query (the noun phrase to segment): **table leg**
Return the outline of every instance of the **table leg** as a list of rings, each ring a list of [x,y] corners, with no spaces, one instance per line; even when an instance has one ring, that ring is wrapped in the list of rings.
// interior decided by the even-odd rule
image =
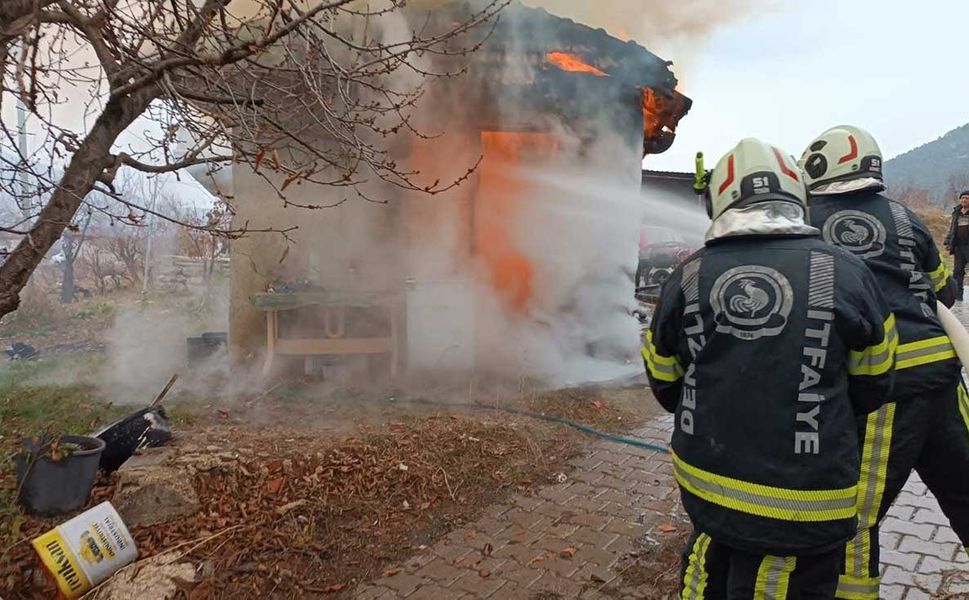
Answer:
[[[262,371],[263,375],[267,376],[271,373],[275,357],[275,350],[277,335],[277,311],[271,310],[266,312],[267,318],[267,352]]]
[[[390,359],[391,363],[390,368],[392,381],[397,378],[399,352],[398,327],[398,312],[395,305],[391,310],[391,354]]]

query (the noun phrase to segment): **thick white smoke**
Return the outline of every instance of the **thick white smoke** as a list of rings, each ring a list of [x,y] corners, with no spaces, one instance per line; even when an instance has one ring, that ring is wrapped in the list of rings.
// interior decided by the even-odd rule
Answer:
[[[611,153],[632,151],[620,139],[600,139],[595,150],[584,156],[561,154],[553,164],[522,166],[519,175],[528,185],[530,198],[523,198],[516,240],[518,247],[533,267],[532,299],[524,312],[510,310],[495,298],[481,306],[480,317],[494,325],[479,329],[487,367],[498,368],[507,375],[521,374],[557,385],[574,384],[617,378],[640,369],[634,362],[638,352],[638,326],[632,315],[639,226],[644,216],[644,204],[639,193],[639,172],[628,168],[629,160],[609,161]]]
[[[706,38],[722,27],[749,17],[756,11],[771,10],[777,0],[531,0],[522,0],[526,5],[547,10],[552,13],[598,28],[603,28],[612,35],[625,40],[635,40],[661,56],[675,61],[681,80]]]
[[[374,185],[367,194],[390,202],[386,205],[356,201],[319,211],[282,210],[276,202],[241,200],[239,219],[256,226],[300,225],[290,249],[265,237],[234,242],[233,262],[251,265],[250,279],[260,286],[268,282],[308,280],[330,291],[395,292],[412,284],[429,290],[442,281],[452,290],[464,285],[470,292],[441,303],[441,309],[405,311],[421,318],[405,324],[411,343],[420,335],[444,332],[458,345],[473,346],[475,375],[499,381],[531,380],[554,386],[607,380],[641,372],[638,323],[632,314],[640,229],[643,222],[660,223],[701,236],[705,223],[689,210],[680,217],[675,204],[641,195],[639,131],[618,131],[614,112],[630,109],[605,98],[600,115],[590,115],[581,132],[551,107],[539,122],[498,89],[496,117],[486,128],[499,134],[527,131],[554,139],[555,152],[537,159],[525,159],[497,168],[516,184],[509,190],[488,180],[489,162],[504,158],[487,153],[473,104],[483,99],[467,97],[470,86],[446,82],[445,88],[430,86],[411,123],[434,138],[403,146],[401,161],[420,172],[426,183],[458,179],[483,153],[485,162],[476,174],[453,191],[433,196]],[[495,284],[495,266],[481,247],[480,218],[495,195],[504,197],[499,204],[515,207],[506,220],[508,243],[528,262],[530,291],[521,302],[509,301],[507,290]],[[140,350],[127,341],[154,339],[156,348],[182,345],[187,322],[159,331],[146,330],[134,318],[118,324],[114,362],[122,374],[140,373],[153,389],[178,365]],[[307,185],[286,190],[290,201],[327,206],[344,200],[345,190]],[[409,364],[438,365],[452,352],[449,339],[442,344],[408,344]],[[386,43],[406,39],[413,28],[392,13],[383,16],[378,30]],[[506,71],[499,81],[520,81],[527,64],[511,59],[489,66]],[[259,182],[253,177],[236,174],[239,196],[259,195]],[[264,341],[259,314],[251,323],[253,347]],[[401,90],[420,83],[402,71],[392,85]],[[522,40],[503,39],[511,57]],[[557,13],[586,18],[563,10],[574,2],[549,7]],[[359,361],[345,360],[345,371],[356,371]],[[426,293],[420,301],[442,301]],[[247,286],[245,295],[263,290]]]

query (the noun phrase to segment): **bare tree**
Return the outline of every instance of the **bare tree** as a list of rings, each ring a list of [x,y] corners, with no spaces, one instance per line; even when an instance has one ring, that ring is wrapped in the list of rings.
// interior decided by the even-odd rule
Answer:
[[[70,225],[65,230],[61,240],[63,249],[61,292],[61,303],[72,303],[75,299],[75,265],[87,238],[87,232],[94,214],[89,210],[85,216],[82,226]]]
[[[414,174],[397,165],[388,151],[396,134],[423,135],[412,127],[409,113],[421,97],[425,81],[457,72],[433,72],[424,64],[433,56],[459,57],[479,48],[497,15],[510,0],[478,0],[459,21],[427,19],[399,29],[388,26],[410,10],[404,0],[5,0],[0,3],[0,109],[18,100],[43,132],[28,155],[17,142],[19,131],[5,120],[0,128],[0,191],[16,198],[22,217],[0,228],[24,236],[0,268],[0,317],[18,308],[20,292],[35,269],[83,204],[122,223],[139,224],[149,215],[229,238],[257,232],[246,227],[236,230],[184,223],[116,193],[113,180],[122,166],[157,175],[203,164],[212,169],[234,162],[248,165],[275,187],[285,206],[324,207],[286,202],[284,189],[303,180],[346,189],[346,197],[375,201],[362,190],[364,182],[379,181],[410,190],[439,194],[467,178],[425,186],[414,183]],[[156,127],[142,134],[144,144],[118,149],[119,138],[136,120],[148,117]],[[66,104],[75,104],[84,99],[80,126],[63,117]],[[113,203],[91,202],[90,192],[102,191]],[[18,181],[25,173],[33,182],[28,194]]]
[[[204,228],[191,229],[183,228],[179,230],[179,250],[186,256],[199,262],[202,268],[202,293],[199,310],[203,309],[212,301],[214,292],[213,280],[218,264],[219,259],[227,253],[228,247],[225,239],[206,234]],[[185,220],[209,227],[228,227],[233,217],[231,207],[225,201],[217,201],[214,207],[203,216],[187,215]]]
[[[906,187],[896,190],[892,190],[893,197],[914,210],[939,209],[938,205],[934,204],[931,199],[931,193],[927,190],[910,187]]]
[[[962,192],[969,190],[969,174],[961,173],[950,178],[948,188],[942,200],[942,206],[950,208],[957,203]]]
[[[110,238],[108,245],[108,250],[117,262],[124,266],[125,273],[124,277],[134,285],[139,284],[143,275],[144,265],[144,241],[141,236],[126,233]]]
[[[87,245],[87,250],[84,254],[84,260],[93,280],[95,288],[100,295],[104,295],[113,290],[120,290],[123,280],[130,279],[125,266],[114,254],[111,247],[114,242],[114,239],[98,239]]]
[[[227,247],[224,240],[204,233],[204,229],[186,229],[184,233],[186,253],[189,257],[201,260],[203,265],[203,282],[208,290],[215,267],[217,259],[226,253]],[[220,201],[201,219],[196,220],[208,227],[228,227],[232,218],[231,208],[224,202]],[[192,219],[195,217],[188,217],[185,219]]]

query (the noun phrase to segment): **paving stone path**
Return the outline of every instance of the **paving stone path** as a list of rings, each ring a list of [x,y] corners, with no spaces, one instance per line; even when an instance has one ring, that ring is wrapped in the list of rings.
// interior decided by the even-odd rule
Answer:
[[[617,566],[624,557],[663,537],[665,526],[682,518],[668,455],[607,442],[595,442],[586,455],[571,462],[574,469],[564,482],[546,486],[534,496],[515,496],[507,502],[490,507],[479,521],[453,533],[401,566],[399,572],[361,586],[355,595],[358,600],[480,599],[545,600],[561,598],[604,598],[607,588],[617,581]],[[952,533],[936,501],[914,474],[883,525],[883,596],[885,600],[916,600],[933,598],[944,586],[950,598],[969,598],[969,580],[962,584],[944,581],[948,573],[969,572],[969,559]],[[671,417],[663,415],[635,434],[665,444],[674,426]],[[624,597],[650,598],[648,591],[639,590],[642,595]]]
[[[472,525],[454,532],[399,568],[401,572],[360,587],[355,597],[361,600],[392,599],[467,599],[490,598],[516,600],[604,597],[604,590],[617,579],[616,565],[627,555],[667,534],[661,531],[682,517],[668,455],[606,441],[593,443],[583,457],[571,461],[574,469],[563,482],[547,486],[533,496],[519,496],[489,508],[484,517]],[[666,444],[673,429],[672,417],[663,416],[636,432],[637,436]]]
[[[617,584],[617,567],[624,557],[662,538],[664,526],[682,518],[669,456],[609,442],[594,442],[584,456],[571,462],[574,469],[563,482],[547,486],[533,496],[517,496],[506,502],[489,508],[483,518],[466,528],[454,532],[401,566],[399,572],[358,587],[357,600],[485,599],[546,600],[565,598],[604,598],[608,586]],[[969,557],[953,534],[936,501],[918,477],[913,475],[882,526],[883,600],[925,600],[934,598],[969,600]],[[672,417],[662,415],[634,435],[667,444],[673,427]],[[647,590],[621,590],[624,597],[654,599]],[[969,326],[969,307],[960,304],[954,312]]]
[[[920,600],[933,598],[933,594],[949,594],[941,597],[948,599],[969,599],[969,558],[949,526],[936,500],[914,473],[883,523],[881,536],[882,554],[882,595],[885,600]],[[947,585],[943,585],[945,578],[949,578]]]

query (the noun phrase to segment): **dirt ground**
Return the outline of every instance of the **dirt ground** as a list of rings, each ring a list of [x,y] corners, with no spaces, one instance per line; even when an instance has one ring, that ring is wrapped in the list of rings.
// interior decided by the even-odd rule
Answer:
[[[189,598],[343,597],[358,583],[380,576],[386,568],[429,546],[434,540],[477,518],[486,507],[514,493],[531,493],[568,468],[565,463],[582,450],[589,437],[563,426],[502,410],[509,409],[572,419],[609,431],[622,432],[648,419],[654,408],[642,388],[480,393],[476,400],[465,397],[405,398],[348,392],[315,399],[311,381],[288,381],[228,406],[176,394],[170,400],[179,433],[175,444],[203,507],[197,515],[162,525],[133,530],[142,559],[178,547],[203,580],[186,593]],[[0,516],[0,598],[50,598],[52,590],[38,569],[28,540],[62,521],[27,518],[11,506],[15,483],[9,469],[4,469],[0,489],[9,503]],[[10,403],[37,401],[37,395],[13,393],[5,400],[8,436],[0,443],[9,452],[15,439],[43,417],[38,412],[11,410]],[[99,408],[94,398],[71,405],[82,416],[63,427],[79,428],[88,417],[92,424],[118,414],[117,407]],[[117,476],[100,480],[88,506],[112,497]]]

